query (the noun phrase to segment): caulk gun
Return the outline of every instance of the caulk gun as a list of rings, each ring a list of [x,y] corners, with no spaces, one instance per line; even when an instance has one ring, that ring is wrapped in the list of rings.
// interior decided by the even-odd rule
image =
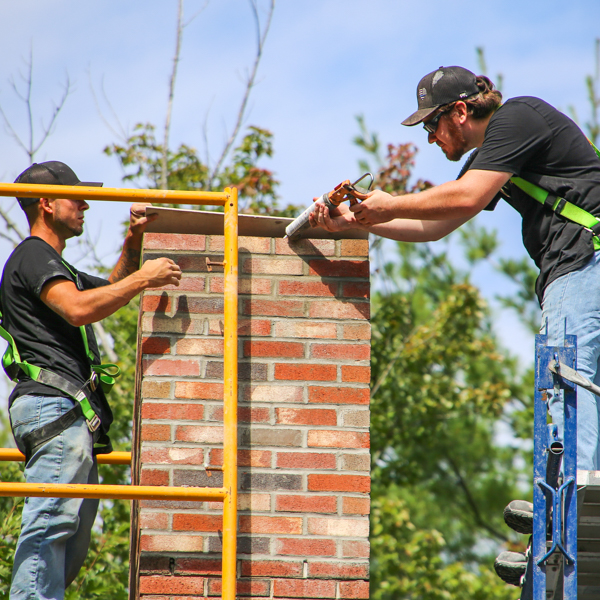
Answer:
[[[330,210],[337,207],[345,200],[349,200],[351,205],[355,205],[358,201],[366,199],[368,193],[373,183],[374,178],[371,173],[366,173],[353,183],[348,180],[346,180],[335,187],[333,191],[326,193],[314,202],[291,223],[285,229],[286,234],[283,239],[290,238],[309,226],[309,216],[314,210],[317,203],[325,204]],[[370,177],[369,187],[365,189],[356,187],[359,182],[367,177]]]

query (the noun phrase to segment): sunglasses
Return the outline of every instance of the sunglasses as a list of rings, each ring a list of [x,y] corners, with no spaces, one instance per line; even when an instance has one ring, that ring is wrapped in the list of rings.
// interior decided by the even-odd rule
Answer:
[[[434,117],[427,122],[423,124],[424,129],[430,134],[435,134],[441,117],[446,111],[441,111]]]

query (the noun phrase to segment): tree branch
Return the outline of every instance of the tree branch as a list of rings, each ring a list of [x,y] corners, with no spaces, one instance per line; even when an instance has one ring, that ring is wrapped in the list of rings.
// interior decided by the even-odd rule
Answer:
[[[209,178],[210,186],[211,187],[233,145],[241,128],[245,114],[247,103],[254,84],[263,49],[269,30],[275,6],[275,0],[270,0],[270,6],[265,26],[261,34],[261,27],[259,15],[258,16],[257,0],[249,0],[255,22],[257,37],[257,51],[252,71],[246,83],[246,87],[238,113],[235,127],[226,144]]]

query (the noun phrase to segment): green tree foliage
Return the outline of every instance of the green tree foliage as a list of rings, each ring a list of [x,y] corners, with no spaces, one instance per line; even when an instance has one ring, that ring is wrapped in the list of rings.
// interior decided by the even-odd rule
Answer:
[[[266,129],[250,126],[238,146],[233,150],[233,160],[214,175],[210,169],[199,157],[196,149],[185,144],[181,144],[176,151],[167,150],[167,189],[180,190],[193,190],[222,189],[228,186],[234,186],[238,188],[241,211],[256,214],[291,217],[298,213],[298,207],[289,205],[281,210],[278,205],[279,197],[277,193],[278,182],[272,171],[259,166],[260,160],[273,156],[273,134]],[[160,188],[162,173],[163,146],[156,140],[154,125],[147,123],[139,123],[123,144],[111,144],[103,150],[109,156],[116,156],[125,172],[124,181],[152,189]]]

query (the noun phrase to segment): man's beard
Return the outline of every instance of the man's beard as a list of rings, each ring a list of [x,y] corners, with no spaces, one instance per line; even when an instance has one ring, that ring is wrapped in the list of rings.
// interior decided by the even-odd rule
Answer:
[[[450,133],[451,145],[447,144],[442,148],[443,152],[445,153],[448,160],[456,162],[460,160],[469,149],[462,130],[450,119],[448,119],[446,125],[449,132]]]

